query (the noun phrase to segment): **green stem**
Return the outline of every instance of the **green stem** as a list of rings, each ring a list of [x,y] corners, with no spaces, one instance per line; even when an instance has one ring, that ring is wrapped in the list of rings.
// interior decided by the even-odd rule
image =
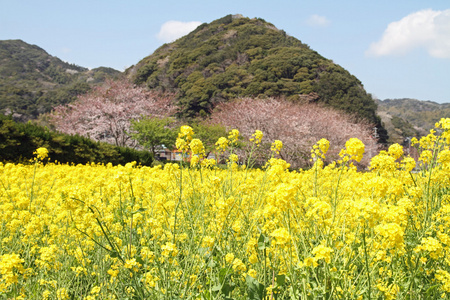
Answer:
[[[368,261],[368,257],[366,241],[366,223],[363,230],[363,241],[365,260],[366,269],[368,281],[368,299],[371,300],[371,286],[370,273]]]

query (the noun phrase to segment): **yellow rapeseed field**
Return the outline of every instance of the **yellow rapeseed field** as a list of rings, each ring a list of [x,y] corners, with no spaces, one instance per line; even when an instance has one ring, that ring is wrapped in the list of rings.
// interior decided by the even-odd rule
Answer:
[[[217,142],[218,150],[227,155],[227,168],[218,168],[213,160],[204,159],[204,148],[201,141],[193,138],[192,128],[185,126],[180,129],[177,148],[191,155],[190,166],[170,163],[152,168],[137,166],[132,163],[122,166],[92,164],[84,165],[59,164],[47,162],[48,149],[37,148],[35,161],[29,165],[15,164],[0,164],[0,299],[427,299],[450,298],[450,119],[442,119],[429,135],[416,142],[421,156],[417,162],[405,154],[401,146],[394,145],[371,159],[370,170],[360,171],[352,164],[362,158],[364,146],[358,139],[350,139],[341,153],[340,161],[324,166],[323,161],[330,143],[322,139],[312,148],[311,155],[314,165],[310,170],[289,170],[289,164],[279,157],[282,141],[272,143],[273,155],[264,168],[258,169],[236,164],[237,156],[232,152],[240,133],[235,129]],[[257,130],[252,139],[255,148],[260,145],[263,133]]]

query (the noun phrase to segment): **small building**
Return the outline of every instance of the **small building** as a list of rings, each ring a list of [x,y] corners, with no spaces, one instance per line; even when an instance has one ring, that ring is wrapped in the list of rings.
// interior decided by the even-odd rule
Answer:
[[[182,156],[184,156],[182,152],[178,150],[171,150],[163,145],[158,149],[156,151],[156,155],[155,159],[157,160],[164,161],[179,161],[183,160]],[[210,159],[216,159],[216,155],[215,154],[211,152],[208,156],[207,158]],[[186,152],[185,157],[184,157],[186,161],[190,161],[190,154]]]

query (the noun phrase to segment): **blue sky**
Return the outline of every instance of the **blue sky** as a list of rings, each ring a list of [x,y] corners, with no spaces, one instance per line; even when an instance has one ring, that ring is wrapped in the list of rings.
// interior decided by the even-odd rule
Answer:
[[[366,90],[378,99],[395,98],[412,98],[450,104],[450,2],[446,0],[380,0],[372,1],[350,0],[346,1],[332,0],[299,1],[289,0],[266,1],[262,0],[195,1],[91,0],[0,0],[0,40],[21,39],[28,43],[38,45],[50,54],[68,62],[90,68],[102,66],[112,67],[121,71],[150,54],[161,45],[187,33],[201,23],[208,23],[229,14],[241,14],[245,16],[262,18],[305,43],[325,57],[331,59],[361,80]]]

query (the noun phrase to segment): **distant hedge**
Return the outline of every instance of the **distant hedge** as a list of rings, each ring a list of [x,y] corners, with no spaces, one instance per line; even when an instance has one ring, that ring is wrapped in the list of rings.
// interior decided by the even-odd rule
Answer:
[[[105,143],[96,142],[85,137],[62,134],[51,131],[47,128],[35,125],[31,123],[16,123],[10,117],[0,116],[0,161],[7,162],[23,162],[28,161],[33,158],[33,152],[39,147],[46,147],[49,151],[49,156],[52,161],[57,161],[63,163],[79,163],[83,164],[91,162],[102,163],[123,164],[133,161],[143,165],[151,165],[153,161],[152,155],[146,151],[140,151],[129,148],[118,147]]]

